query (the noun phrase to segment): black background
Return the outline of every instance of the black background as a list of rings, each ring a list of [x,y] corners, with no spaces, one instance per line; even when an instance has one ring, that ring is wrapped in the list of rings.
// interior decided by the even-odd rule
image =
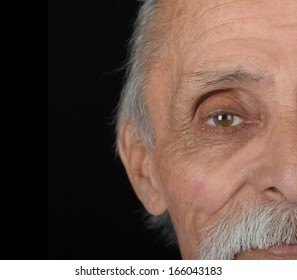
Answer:
[[[48,6],[48,157],[48,259],[176,259],[181,258],[176,249],[164,246],[162,241],[145,228],[138,212],[142,207],[131,187],[119,158],[115,156],[113,145],[115,136],[112,121],[115,107],[122,87],[124,72],[119,70],[125,61],[127,50],[127,43],[131,33],[139,3],[134,0],[83,1],[49,0]]]

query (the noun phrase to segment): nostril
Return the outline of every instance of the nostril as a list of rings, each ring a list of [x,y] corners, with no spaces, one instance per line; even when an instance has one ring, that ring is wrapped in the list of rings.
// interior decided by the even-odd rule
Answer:
[[[282,194],[278,188],[274,187],[268,187],[270,188],[266,189],[266,194],[267,192],[268,197],[270,197],[270,199],[278,201],[282,201],[286,199],[285,198],[283,194]]]
[[[280,192],[276,189],[278,188],[273,187],[270,187],[269,189],[268,187],[268,191],[275,193]]]

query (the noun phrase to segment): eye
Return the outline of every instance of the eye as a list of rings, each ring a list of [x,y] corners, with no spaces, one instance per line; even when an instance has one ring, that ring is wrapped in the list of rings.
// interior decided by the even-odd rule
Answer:
[[[241,118],[237,115],[229,113],[217,113],[213,116],[210,116],[208,120],[206,121],[211,125],[217,127],[227,128],[233,126],[239,125],[242,121],[242,118]]]

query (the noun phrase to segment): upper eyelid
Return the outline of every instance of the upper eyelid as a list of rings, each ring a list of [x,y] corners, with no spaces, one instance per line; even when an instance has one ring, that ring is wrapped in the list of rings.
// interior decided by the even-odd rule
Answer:
[[[223,88],[217,90],[208,92],[202,95],[203,99],[199,98],[195,100],[192,108],[191,109],[191,121],[199,119],[203,121],[210,117],[215,115],[221,113],[227,114],[228,113],[236,115],[242,118],[245,122],[249,122],[254,119],[258,119],[260,114],[264,110],[260,110],[257,99],[255,99],[247,92],[235,88],[231,88],[221,89]]]
[[[200,106],[202,106],[202,104],[206,102],[213,97],[216,98],[221,98],[219,97],[223,95],[223,98],[227,98],[224,96],[227,95],[229,100],[231,100],[236,103],[235,104],[240,106],[240,109],[244,109],[246,101],[245,103],[236,88],[229,88],[221,89],[223,88],[220,89],[207,92],[206,93],[201,95],[196,102],[195,109],[195,111],[199,110]],[[223,112],[226,109],[222,109]]]
[[[199,107],[203,102],[207,100],[213,96],[214,96],[228,92],[229,92],[232,90],[229,88],[226,89],[214,90],[201,95],[198,99],[197,104],[197,108],[199,108]]]
[[[225,110],[219,109],[221,110],[216,110],[212,112],[211,112],[204,117],[202,118],[205,120],[210,118],[213,117],[220,115],[234,115],[239,117],[242,118],[241,114],[238,113],[230,110]]]

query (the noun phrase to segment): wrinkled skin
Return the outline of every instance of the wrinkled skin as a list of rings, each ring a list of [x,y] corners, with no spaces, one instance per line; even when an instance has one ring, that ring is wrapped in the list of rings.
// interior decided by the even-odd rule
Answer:
[[[128,122],[121,130],[120,153],[131,182],[138,196],[148,211],[154,215],[162,214],[167,208],[171,216],[177,235],[182,257],[186,259],[198,259],[197,249],[206,228],[226,214],[235,200],[243,203],[253,197],[269,200],[282,201],[292,207],[297,207],[297,13],[297,0],[291,0],[245,0],[221,0],[199,1],[195,0],[175,1],[162,1],[164,8],[160,15],[167,19],[167,42],[158,64],[151,70],[146,94],[149,114],[155,139],[155,147],[151,150],[147,149],[138,141],[133,140],[132,125]],[[257,250],[239,253],[237,259],[297,259],[297,253],[288,255],[279,248],[280,254]],[[229,125],[210,114],[218,111],[233,118]],[[226,75],[232,78],[226,79]]]

